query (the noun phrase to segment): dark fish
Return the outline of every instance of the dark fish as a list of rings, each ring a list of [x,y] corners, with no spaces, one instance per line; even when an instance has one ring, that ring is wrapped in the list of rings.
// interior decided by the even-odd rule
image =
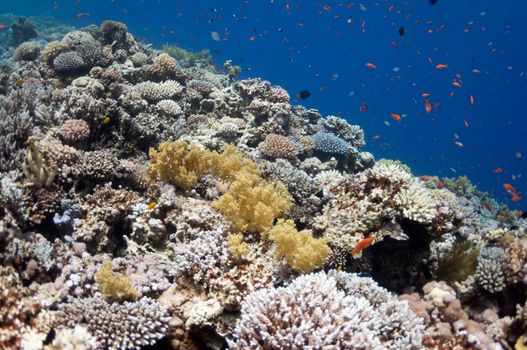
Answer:
[[[368,106],[366,104],[362,104],[359,109],[361,113],[362,112],[366,112],[368,110]]]
[[[428,0],[431,5],[435,5],[438,1],[439,0]]]
[[[297,93],[296,97],[299,99],[306,99],[310,97],[311,93],[307,90],[303,90],[298,93]]]
[[[398,32],[401,38],[403,38],[406,32],[406,30],[404,26],[400,26],[402,27],[399,27]]]

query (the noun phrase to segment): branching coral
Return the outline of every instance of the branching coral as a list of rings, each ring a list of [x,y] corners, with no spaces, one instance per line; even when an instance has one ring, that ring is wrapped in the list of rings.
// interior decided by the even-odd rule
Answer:
[[[148,345],[152,345],[167,332],[170,319],[165,308],[152,299],[144,297],[135,302],[109,303],[99,298],[70,299],[69,302],[59,305],[59,310],[54,314],[56,328],[66,327],[71,328],[77,325],[85,326],[88,330],[97,340],[98,345],[102,348],[121,350],[136,349]]]
[[[268,237],[276,244],[276,255],[277,259],[284,259],[293,270],[304,272],[310,272],[324,265],[325,261],[331,251],[324,238],[315,238],[307,231],[297,231],[294,222],[290,220],[279,219],[275,226],[268,232]]]
[[[390,349],[412,350],[422,349],[421,341],[423,328],[421,320],[413,314],[406,303],[398,301],[384,290],[384,300],[373,304],[366,297],[347,292],[358,288],[352,288],[350,284],[362,284],[362,279],[352,275],[341,276],[350,282],[341,289],[335,277],[322,272],[315,274],[304,275],[294,280],[289,286],[267,290],[261,290],[250,294],[242,304],[242,314],[240,322],[234,332],[234,338],[229,340],[229,347],[234,350],[243,349]],[[366,281],[373,287],[374,283]]]

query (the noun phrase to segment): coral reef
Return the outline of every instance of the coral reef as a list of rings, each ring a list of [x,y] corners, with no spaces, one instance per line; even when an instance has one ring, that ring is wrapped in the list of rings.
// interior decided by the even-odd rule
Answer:
[[[317,110],[295,105],[288,91],[265,80],[240,78],[240,68],[228,60],[218,72],[208,51],[194,53],[173,45],[158,50],[129,34],[126,24],[111,20],[77,30],[43,17],[28,18],[0,15],[9,29],[0,33],[0,52],[3,58],[0,80],[0,349],[135,349],[146,348],[201,349],[506,349],[519,348],[527,335],[527,221],[475,188],[466,177],[441,180],[434,176],[415,177],[408,166],[398,161],[379,160],[365,150],[364,130],[336,116],[324,116]]]

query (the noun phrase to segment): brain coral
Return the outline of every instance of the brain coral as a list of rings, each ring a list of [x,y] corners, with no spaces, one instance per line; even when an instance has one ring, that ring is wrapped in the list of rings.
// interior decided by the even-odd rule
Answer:
[[[422,349],[422,340],[423,328],[422,320],[414,315],[406,302],[400,302],[386,291],[377,287],[370,279],[362,289],[373,288],[373,294],[379,294],[384,297],[374,304],[366,297],[367,293],[352,294],[360,287],[350,288],[352,284],[363,284],[363,279],[350,274],[338,277],[321,272],[297,277],[289,286],[274,289],[260,290],[252,293],[242,303],[242,313],[240,321],[234,332],[234,338],[227,341],[231,350],[246,349],[391,349],[412,350]],[[342,282],[343,278],[349,282]]]

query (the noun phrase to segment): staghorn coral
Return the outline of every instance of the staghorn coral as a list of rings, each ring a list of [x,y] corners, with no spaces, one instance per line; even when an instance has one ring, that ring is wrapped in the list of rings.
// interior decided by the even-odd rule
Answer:
[[[120,300],[131,299],[135,299],[140,295],[132,286],[132,282],[130,277],[112,271],[112,263],[108,261],[102,264],[99,270],[95,275],[95,279],[104,295],[110,298]]]
[[[120,350],[134,349],[144,346],[154,344],[167,333],[170,318],[164,308],[152,299],[144,297],[135,302],[109,303],[99,298],[74,298],[58,306],[58,310],[54,314],[54,326],[60,329],[63,327],[72,328],[78,325],[85,327],[96,338],[98,347]]]
[[[310,272],[324,265],[327,258],[331,251],[323,238],[314,238],[309,231],[297,231],[294,222],[290,220],[279,219],[273,228],[265,235],[275,243],[276,249],[275,255],[277,259],[284,259],[293,270],[303,272]]]
[[[292,159],[296,158],[298,154],[298,150],[294,143],[288,138],[284,136],[275,134],[270,134],[266,136],[265,140],[258,145],[260,152],[265,156],[269,158],[288,158]]]
[[[257,291],[251,294],[242,302],[242,315],[239,323],[234,331],[234,337],[228,340],[230,349],[288,349],[293,343],[295,348],[330,349],[421,349],[422,321],[411,312],[405,302],[400,302],[391,297],[385,302],[374,305],[366,298],[352,294],[344,288],[340,288],[336,278],[323,272],[299,276],[287,287]],[[361,283],[361,278],[345,275],[350,283]]]

